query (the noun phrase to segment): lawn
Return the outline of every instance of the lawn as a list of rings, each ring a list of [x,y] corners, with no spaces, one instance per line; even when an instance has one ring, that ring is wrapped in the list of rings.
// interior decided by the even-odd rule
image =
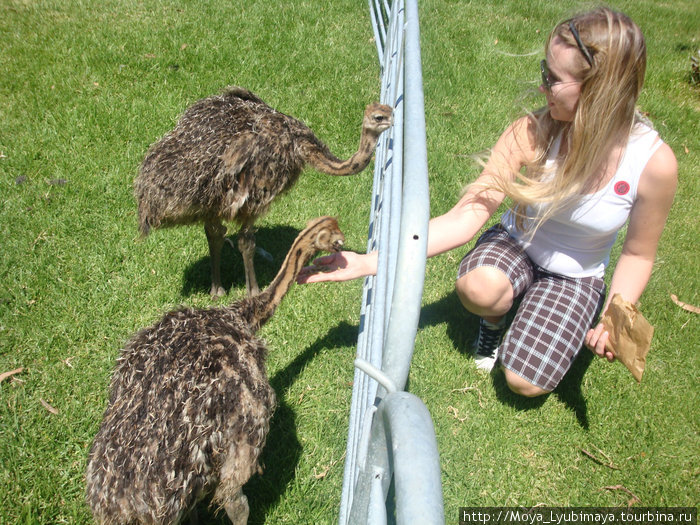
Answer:
[[[207,306],[237,299],[246,292],[239,252],[225,246],[223,273],[229,296],[216,300],[209,298],[209,257],[201,225],[156,231],[140,240],[131,185],[147,147],[168,131],[188,104],[233,84],[249,88],[279,110],[304,120],[338,157],[348,157],[358,146],[362,108],[379,96],[379,68],[365,1],[228,2],[0,0],[0,305],[0,373],[23,370],[0,382],[0,524],[90,523],[90,514],[83,497],[86,456],[106,405],[108,381],[119,351],[130,335],[179,305]],[[700,305],[697,203],[700,162],[700,86],[692,84],[690,58],[700,47],[700,14],[694,1],[611,1],[640,24],[648,43],[647,82],[640,104],[679,160],[679,190],[662,240],[651,282],[641,299],[641,308],[656,330],[643,381],[638,385],[624,367],[583,356],[551,396],[531,401],[510,394],[501,375],[487,376],[476,370],[469,352],[478,321],[462,309],[452,290],[462,249],[428,260],[423,307],[408,388],[424,400],[434,420],[441,460],[447,523],[457,523],[457,507],[503,505],[696,506],[700,500],[699,317],[673,304],[671,294],[690,304]],[[252,523],[333,523],[337,522],[360,304],[361,282],[294,287],[262,334],[269,345],[268,372],[280,402],[263,455],[264,473],[247,484]],[[467,2],[428,0],[419,2],[432,215],[447,211],[479,170],[471,156],[490,147],[511,119],[543,102],[535,93],[543,42],[552,25],[584,4],[569,1]],[[314,216],[337,215],[350,249],[365,249],[372,179],[370,169],[355,177],[331,178],[311,170],[259,220],[258,243],[274,255],[274,262],[255,260],[261,287],[270,282],[297,232]]]

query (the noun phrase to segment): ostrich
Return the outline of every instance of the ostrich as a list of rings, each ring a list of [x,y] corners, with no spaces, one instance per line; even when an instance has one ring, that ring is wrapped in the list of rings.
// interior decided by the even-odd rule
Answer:
[[[227,307],[204,309],[182,309],[168,313],[152,326],[139,331],[125,346],[112,377],[109,403],[90,451],[86,475],[88,504],[99,524],[179,524],[198,501],[212,494],[212,503],[222,505],[233,524],[246,524],[249,504],[241,488],[258,469],[258,457],[264,445],[275,403],[275,394],[267,379],[265,368],[266,347],[254,334],[270,318],[302,267],[317,250],[338,251],[343,245],[344,237],[333,217],[321,217],[311,221],[295,240],[277,276],[261,294],[241,299]]]
[[[257,218],[266,213],[273,199],[293,185],[307,163],[319,171],[333,175],[349,175],[359,173],[368,165],[380,134],[392,125],[392,109],[387,105],[371,104],[365,110],[359,148],[349,159],[342,161],[334,156],[303,122],[274,110],[253,93],[240,87],[229,87],[222,94],[203,99],[190,106],[181,117],[175,128],[148,150],[134,185],[134,191],[138,206],[139,230],[144,237],[152,228],[203,222],[210,252],[212,297],[225,295],[220,273],[220,257],[227,229],[222,222],[236,221],[240,226],[237,243],[243,258],[248,296],[259,292],[253,264],[255,248],[254,223]]]

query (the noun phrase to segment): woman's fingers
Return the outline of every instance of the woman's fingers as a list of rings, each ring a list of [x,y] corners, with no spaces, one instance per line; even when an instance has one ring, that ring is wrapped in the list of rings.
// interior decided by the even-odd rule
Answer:
[[[353,252],[338,252],[315,259],[310,266],[303,267],[297,278],[297,283],[312,283],[328,281],[340,281],[352,278],[347,276],[348,259],[345,256]]]
[[[585,345],[599,357],[604,357],[611,361],[615,358],[611,352],[605,350],[605,346],[609,338],[609,334],[603,324],[599,323],[596,327],[588,331],[585,338]]]

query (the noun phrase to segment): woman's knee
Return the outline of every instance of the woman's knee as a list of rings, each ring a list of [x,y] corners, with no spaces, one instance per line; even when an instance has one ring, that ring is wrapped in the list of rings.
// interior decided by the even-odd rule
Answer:
[[[479,267],[460,277],[456,282],[455,287],[462,304],[469,310],[478,315],[487,313],[491,316],[495,313],[504,314],[509,310],[513,300],[513,289],[509,279],[501,270],[491,267]]]
[[[506,382],[511,391],[517,394],[527,397],[536,397],[550,393],[550,391],[545,390],[531,383],[522,377],[508,369],[504,369]]]

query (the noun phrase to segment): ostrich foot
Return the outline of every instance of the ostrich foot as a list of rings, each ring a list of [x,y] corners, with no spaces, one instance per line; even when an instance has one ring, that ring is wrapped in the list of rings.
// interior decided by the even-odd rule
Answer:
[[[226,295],[227,293],[223,286],[219,284],[219,285],[212,283],[210,291],[210,294],[212,298],[222,297]]]

